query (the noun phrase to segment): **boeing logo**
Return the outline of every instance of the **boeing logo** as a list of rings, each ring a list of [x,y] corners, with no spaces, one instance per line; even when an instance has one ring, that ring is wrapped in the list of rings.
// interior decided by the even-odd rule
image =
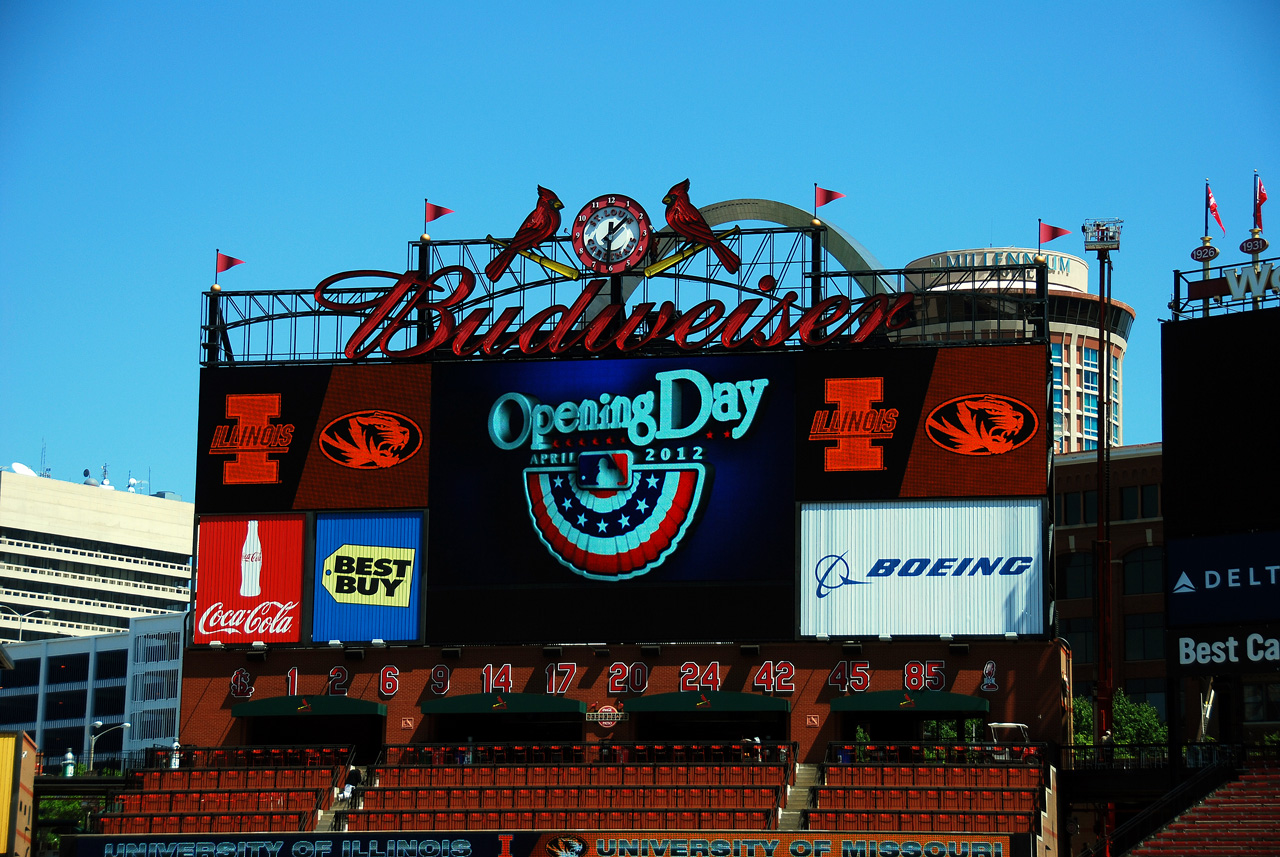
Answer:
[[[906,577],[950,577],[1004,575],[1017,576],[1033,568],[1035,560],[1029,556],[982,556],[978,557],[949,557],[883,558],[875,560],[864,574],[867,578]],[[819,599],[846,585],[868,584],[874,581],[853,579],[845,554],[824,556],[815,564],[814,573],[817,584],[815,594]]]

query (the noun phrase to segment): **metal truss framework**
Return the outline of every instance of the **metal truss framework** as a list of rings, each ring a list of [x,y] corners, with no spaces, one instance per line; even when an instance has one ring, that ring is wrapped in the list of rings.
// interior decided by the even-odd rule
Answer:
[[[831,270],[826,267],[834,259],[825,248],[826,226],[741,229],[725,241],[743,260],[735,275],[728,275],[713,253],[701,252],[651,277],[628,274],[599,278],[586,271],[577,280],[554,274],[534,261],[521,256],[497,284],[478,273],[473,293],[450,310],[460,319],[475,310],[488,310],[490,319],[506,308],[520,307],[515,326],[545,307],[571,305],[589,281],[603,278],[606,287],[587,315],[588,320],[610,302],[624,305],[628,312],[645,303],[671,302],[680,313],[703,301],[718,300],[730,309],[749,297],[761,300],[751,317],[758,323],[790,292],[795,292],[793,314],[838,295],[856,305],[874,295],[914,295],[906,327],[879,331],[868,345],[957,344],[1016,339],[1047,341],[1047,267],[1043,264],[934,269]],[[363,310],[337,311],[320,305],[313,289],[204,293],[200,365],[276,365],[347,362],[343,348],[367,315]],[[437,273],[446,289],[458,284],[458,274],[439,273],[454,266],[480,273],[500,248],[487,239],[409,243],[408,268],[428,275]],[[367,288],[328,288],[326,298],[353,307],[383,299],[395,280],[366,278]],[[409,294],[399,306],[415,319],[389,338],[389,350],[409,348],[432,330],[429,315],[403,305],[414,298]],[[538,248],[552,260],[577,271],[568,237],[557,237]],[[656,234],[652,259],[663,259],[682,248],[679,239],[665,231]],[[375,349],[362,359],[366,362],[388,361],[393,358]],[[430,355],[432,360],[460,359],[444,348]],[[799,336],[794,331],[780,348],[800,348]],[[764,329],[771,334],[779,322],[776,316]],[[846,335],[826,346],[839,348]]]

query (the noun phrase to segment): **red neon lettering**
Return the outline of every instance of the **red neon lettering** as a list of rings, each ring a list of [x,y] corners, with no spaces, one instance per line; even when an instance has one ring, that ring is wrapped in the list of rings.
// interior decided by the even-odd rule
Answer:
[[[690,334],[704,330],[716,324],[724,314],[725,307],[722,301],[711,299],[698,304],[682,315],[673,328],[672,336],[678,347],[684,350],[694,350],[702,347],[712,340],[718,338],[717,334],[713,333],[695,342],[689,342],[687,338]],[[705,312],[707,318],[701,318]]]
[[[851,325],[855,318],[850,312],[852,304],[848,298],[842,295],[836,295],[824,299],[805,313],[797,326],[800,338],[805,344],[817,346],[825,344],[840,335]],[[824,327],[831,328],[824,336],[818,335],[816,331]],[[829,309],[831,316],[823,318]]]
[[[778,299],[755,325],[744,331],[760,303],[760,298],[746,298],[726,314],[724,302],[710,298],[678,316],[672,301],[664,301],[645,333],[636,335],[655,305],[642,302],[613,328],[624,307],[608,303],[584,326],[578,327],[604,287],[604,279],[591,280],[570,306],[556,304],[537,312],[512,333],[511,328],[522,311],[519,307],[504,308],[487,331],[482,329],[492,310],[478,307],[459,322],[453,309],[464,303],[475,289],[476,274],[461,266],[449,266],[424,277],[414,270],[402,274],[373,270],[352,271],[330,276],[317,285],[314,298],[320,306],[347,314],[369,310],[347,342],[343,354],[356,361],[378,348],[392,358],[421,357],[446,346],[459,356],[500,354],[514,346],[529,356],[544,350],[557,356],[581,345],[588,353],[597,354],[615,348],[623,354],[667,338],[683,351],[697,350],[717,340],[726,348],[780,346],[797,334],[805,345],[823,345],[846,333],[858,318],[862,318],[850,342],[864,342],[878,327],[896,331],[912,323],[907,310],[914,300],[910,294],[872,296],[861,301],[860,310],[853,312],[854,301],[842,295],[832,296],[801,312],[795,290]],[[395,283],[380,298],[346,301],[326,294],[337,282],[360,277],[395,278]],[[389,347],[395,334],[416,326],[431,333],[417,344],[400,350]],[[458,277],[457,285],[441,299],[427,300],[430,291],[445,291],[439,282],[450,276]],[[800,313],[794,324],[790,318],[793,307]],[[546,324],[558,315],[558,321],[549,329]],[[703,338],[694,340],[691,335],[705,331]]]

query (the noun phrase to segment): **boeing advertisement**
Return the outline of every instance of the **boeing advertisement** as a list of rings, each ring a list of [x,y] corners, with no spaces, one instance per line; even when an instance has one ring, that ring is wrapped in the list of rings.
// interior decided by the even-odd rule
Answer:
[[[801,636],[960,635],[1044,634],[1044,499],[1032,499],[865,503],[807,503],[801,509]]]

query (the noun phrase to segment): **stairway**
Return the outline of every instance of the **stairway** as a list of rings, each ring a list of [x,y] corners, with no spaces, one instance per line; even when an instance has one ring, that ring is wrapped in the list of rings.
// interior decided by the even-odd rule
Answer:
[[[1143,842],[1129,852],[1130,857],[1179,857],[1183,855],[1248,855],[1255,857],[1280,854],[1280,805],[1276,802],[1280,791],[1280,767],[1257,767],[1244,772],[1238,780],[1228,783],[1210,794],[1198,805],[1183,813],[1153,836]]]
[[[804,822],[804,810],[809,807],[811,800],[811,788],[819,783],[819,769],[816,764],[797,764],[794,784],[787,787],[786,808],[780,811],[779,830],[802,830]]]

